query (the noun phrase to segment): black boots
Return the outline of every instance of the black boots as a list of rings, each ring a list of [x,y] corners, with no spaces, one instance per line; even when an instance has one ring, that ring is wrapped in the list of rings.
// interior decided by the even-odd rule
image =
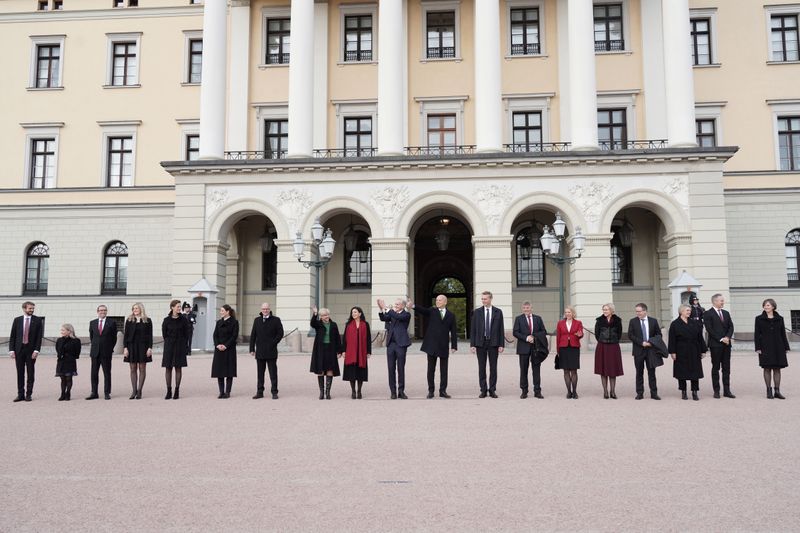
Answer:
[[[319,400],[324,400],[325,398],[325,391],[324,376],[320,375],[319,377],[318,375],[319,393]]]
[[[771,387],[767,387],[766,398],[768,399],[772,399],[774,398],[773,393],[773,388]]]
[[[785,399],[785,398],[780,392],[779,388],[776,387],[774,390],[774,398],[779,399]]]
[[[681,390],[681,396],[682,400],[688,400],[687,390]]]
[[[179,399],[179,387],[177,386],[176,385],[172,399],[176,400]]]
[[[172,389],[171,387],[167,387],[167,392],[164,399],[167,400],[173,399],[172,398]]]
[[[331,398],[330,393],[331,385],[332,387],[333,376],[326,376],[325,391],[325,399],[330,400]]]
[[[698,391],[692,391],[692,399],[695,401],[699,401]]]

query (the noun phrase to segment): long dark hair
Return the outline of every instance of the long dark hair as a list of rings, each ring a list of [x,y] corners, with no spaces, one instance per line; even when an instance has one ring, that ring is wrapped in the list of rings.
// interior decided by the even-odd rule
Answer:
[[[225,304],[221,306],[222,308],[229,312],[230,318],[236,319],[235,313],[235,310],[228,304]]]
[[[354,309],[358,311],[360,315],[360,319],[361,321],[365,321],[365,316],[363,311],[362,308],[358,307],[359,306],[355,306],[351,308],[348,318],[346,322],[345,327],[351,322],[354,320],[352,316],[352,312]]]

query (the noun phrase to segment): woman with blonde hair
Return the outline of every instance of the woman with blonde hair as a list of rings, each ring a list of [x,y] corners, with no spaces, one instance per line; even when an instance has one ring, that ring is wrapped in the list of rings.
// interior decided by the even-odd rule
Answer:
[[[688,399],[686,385],[688,379],[691,383],[692,400],[698,401],[699,382],[704,376],[701,360],[708,349],[703,337],[703,327],[699,322],[690,319],[692,309],[690,305],[682,304],[679,308],[679,316],[670,325],[668,335],[668,351],[674,363],[673,368],[673,376],[678,382],[683,401]]]
[[[56,343],[57,362],[55,376],[61,378],[61,395],[57,401],[69,401],[70,399],[73,377],[77,375],[77,362],[81,349],[81,341],[76,338],[74,328],[71,324],[62,324],[60,331],[60,336]]]
[[[337,324],[331,319],[329,309],[323,308],[318,310],[316,306],[311,307],[312,314],[310,325],[316,332],[311,357],[310,371],[318,376],[319,394],[319,400],[331,399],[330,393],[333,377],[341,375],[337,355],[344,351],[339,330]]]
[[[619,344],[622,333],[622,319],[615,314],[615,306],[611,302],[602,306],[602,315],[596,318],[594,333],[597,341],[595,356],[595,374],[600,375],[603,389],[603,399],[618,399],[615,393],[616,377],[623,375],[621,350]]]
[[[125,322],[123,338],[123,348],[124,362],[130,363],[130,370],[132,393],[129,399],[141,399],[143,386],[146,376],[146,363],[152,362],[152,349],[153,343],[152,322],[147,316],[143,303],[138,302],[132,305],[131,312]]]
[[[556,368],[564,370],[564,379],[567,390],[567,399],[579,399],[576,391],[577,385],[577,371],[580,367],[580,345],[583,334],[583,325],[577,318],[574,308],[568,305],[564,310],[564,318],[558,322],[556,327],[557,347]]]

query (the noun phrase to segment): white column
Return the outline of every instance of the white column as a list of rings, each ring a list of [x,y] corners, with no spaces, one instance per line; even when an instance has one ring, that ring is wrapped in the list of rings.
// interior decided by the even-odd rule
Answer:
[[[493,293],[493,304],[504,311],[504,328],[509,331],[513,328],[513,318],[514,314],[512,294],[512,263],[511,244],[514,236],[508,235],[498,235],[496,236],[472,236],[474,260],[474,302],[479,305],[481,292],[487,290]]]
[[[287,333],[297,328],[287,339],[291,351],[301,351],[308,350],[306,334],[309,329],[310,307],[313,303],[314,279],[314,268],[306,268],[294,257],[293,240],[275,240],[277,251],[277,285],[275,299],[275,313],[281,317],[284,328]]]
[[[475,67],[475,134],[477,150],[481,152],[502,151],[501,67],[499,0],[474,0],[474,14],[475,20],[474,35],[481,37],[474,40]]]
[[[313,148],[314,47],[314,0],[292,0],[290,13],[291,21],[291,44],[289,78],[288,126],[288,157],[311,157]]]
[[[598,148],[597,127],[597,99],[592,0],[568,0],[568,22],[569,74],[570,91],[569,93],[571,148],[575,150],[592,150]]]
[[[409,237],[399,238],[370,238],[372,254],[372,267],[371,302],[375,302],[379,297],[392,303],[397,296],[410,294],[409,283]],[[378,317],[378,308],[371,304],[370,322],[375,333],[382,332],[384,328]]]
[[[666,103],[668,144],[672,147],[691,147],[696,146],[693,75],[691,59],[690,26],[688,0],[671,0],[662,2]]]
[[[248,120],[250,21],[250,0],[232,0],[230,11],[230,76],[228,102],[228,149],[232,151],[245,151],[248,147]]]
[[[403,0],[380,0],[378,19],[378,136],[378,154],[383,155],[397,155],[403,153],[404,143],[404,88],[406,80],[404,79],[405,27],[401,22],[403,18]]]
[[[220,159],[224,157],[225,141],[226,89],[227,75],[226,68],[227,26],[227,0],[206,0],[204,6],[203,29],[203,68],[200,101],[200,137],[199,158],[204,159]]]
[[[661,0],[641,0],[642,44],[643,89],[644,97],[645,121],[646,130],[644,139],[667,139],[667,113],[664,105],[666,100],[665,92],[664,51],[662,16],[661,17],[662,4]]]
[[[328,77],[328,16],[329,6],[327,2],[319,2],[314,4],[315,15],[314,24],[314,66],[313,119],[313,149],[325,149],[329,147],[327,141],[328,127],[328,94],[326,81]]]
[[[566,268],[570,268],[569,276],[570,286],[566,291],[565,304],[575,306],[577,314],[584,322],[588,322],[587,317],[594,317],[604,304],[612,301],[612,288],[610,246],[611,234],[592,234],[586,236],[585,248],[581,258],[577,259],[575,263]],[[564,311],[560,309],[559,316]],[[574,252],[570,245],[570,251]]]

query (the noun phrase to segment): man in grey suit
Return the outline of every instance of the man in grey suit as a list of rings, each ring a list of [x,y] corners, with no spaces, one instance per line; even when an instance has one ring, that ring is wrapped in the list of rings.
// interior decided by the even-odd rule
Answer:
[[[380,310],[379,319],[387,323],[386,328],[387,361],[389,377],[389,385],[392,399],[409,399],[404,391],[405,383],[405,372],[406,352],[411,343],[408,331],[411,315],[406,309],[407,303],[406,299],[397,298],[392,309],[387,310],[384,300],[378,298],[377,303]]]
[[[488,395],[493,398],[497,398],[496,390],[498,354],[503,352],[505,343],[503,315],[501,310],[492,305],[492,293],[484,290],[481,295],[482,306],[476,309],[473,313],[471,324],[471,335],[470,344],[472,353],[477,353],[479,369],[480,398],[484,398]],[[486,368],[487,359],[490,367],[489,381],[487,385]]]
[[[446,399],[451,397],[446,391],[448,382],[448,371],[449,353],[457,351],[457,339],[456,318],[454,314],[446,309],[447,297],[443,295],[438,295],[435,300],[436,306],[428,308],[415,305],[409,301],[409,305],[414,309],[415,313],[425,317],[425,332],[421,348],[423,352],[427,354],[427,372],[428,392],[427,399],[434,398],[436,362],[439,358],[441,375],[440,380],[439,396]]]

